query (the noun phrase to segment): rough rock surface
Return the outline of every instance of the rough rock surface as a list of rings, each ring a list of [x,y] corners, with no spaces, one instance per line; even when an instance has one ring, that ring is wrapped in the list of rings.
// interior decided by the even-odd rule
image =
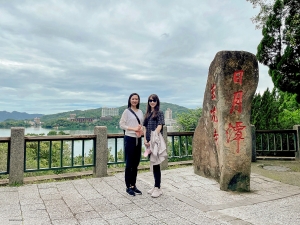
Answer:
[[[241,51],[220,51],[216,55],[210,66],[203,103],[202,114],[194,134],[193,145],[194,172],[199,175],[213,178],[219,182],[221,190],[244,191],[250,191],[250,181],[252,146],[251,128],[250,124],[251,102],[257,87],[259,75],[258,70],[258,65],[256,57],[252,53]]]

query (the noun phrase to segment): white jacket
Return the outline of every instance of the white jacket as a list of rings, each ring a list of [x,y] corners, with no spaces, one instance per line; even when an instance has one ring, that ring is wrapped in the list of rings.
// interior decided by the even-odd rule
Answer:
[[[167,151],[166,144],[163,137],[161,133],[158,134],[156,131],[151,131],[150,142],[150,147],[151,151],[150,160],[151,170],[153,165],[157,165],[164,161],[168,156]]]

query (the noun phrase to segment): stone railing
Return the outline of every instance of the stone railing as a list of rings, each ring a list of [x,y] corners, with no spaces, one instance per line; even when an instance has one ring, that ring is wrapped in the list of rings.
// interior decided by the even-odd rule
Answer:
[[[78,135],[48,136],[25,136],[25,128],[21,127],[15,127],[11,128],[11,137],[1,138],[0,136],[0,142],[8,143],[7,162],[7,174],[9,174],[9,184],[22,184],[24,179],[25,164],[26,142],[31,141],[43,142],[48,141],[78,140],[93,139],[94,141],[94,146],[95,150],[93,163],[88,166],[93,166],[93,177],[102,177],[107,176],[108,154],[108,139],[107,126],[96,126],[94,129],[94,135]],[[166,159],[161,165],[161,169],[167,169],[168,165],[168,160]],[[168,128],[164,127],[164,139],[167,144],[167,129]],[[65,168],[61,165],[60,169],[73,168],[77,167],[72,165]],[[80,166],[84,168],[84,165]]]

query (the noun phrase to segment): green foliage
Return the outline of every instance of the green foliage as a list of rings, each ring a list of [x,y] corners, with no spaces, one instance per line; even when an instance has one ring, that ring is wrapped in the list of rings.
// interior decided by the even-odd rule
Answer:
[[[181,161],[188,160],[192,159],[192,136],[184,137],[180,137],[176,136],[175,135],[173,145],[171,140],[168,143],[168,157],[170,158],[169,161]]]
[[[7,170],[7,166],[8,150],[8,143],[0,143],[0,157],[1,155],[0,160],[0,172],[6,172]]]
[[[251,19],[254,24],[256,24],[256,29],[261,29],[265,23],[268,17],[268,16],[272,10],[275,0],[246,0],[253,4],[253,8],[255,8],[259,7],[260,9],[259,13],[254,17],[252,18]]]
[[[58,131],[52,130],[48,132],[47,136],[60,135],[69,135],[69,134],[61,130],[62,131]]]
[[[19,127],[28,127],[32,126],[27,122],[29,121],[19,120],[15,120],[9,119],[7,120],[6,120],[2,122],[0,122],[0,128],[4,128]]]
[[[300,124],[300,104],[296,100],[296,95],[285,92],[280,91],[274,87],[271,93],[268,88],[262,95],[256,93],[252,101],[251,116],[251,123],[255,126],[257,130],[287,129],[292,129],[293,125]]]
[[[57,120],[62,118],[65,119],[70,117],[70,114],[76,114],[76,117],[96,118],[100,118],[101,116],[101,114],[102,108],[96,108],[98,109],[81,110],[77,110],[65,112],[54,114],[49,115],[45,115],[41,117],[41,121],[45,122]]]
[[[201,116],[202,112],[202,108],[198,108],[196,109],[190,109],[186,112],[180,113],[182,114],[177,114],[177,123],[179,127],[179,131],[194,131],[198,123],[198,121]]]
[[[113,116],[110,118],[105,120],[101,118],[101,114],[102,108],[86,110],[83,111],[79,110],[72,111],[61,113],[56,114],[48,115],[41,117],[41,121],[43,121],[42,127],[46,128],[61,127],[71,129],[84,129],[89,127],[100,126],[115,127],[119,127],[119,123],[121,115],[128,105],[126,105],[119,107],[119,116]],[[171,109],[175,118],[178,113],[188,112],[188,109],[184,107],[169,103],[161,103],[160,109],[164,112],[169,108]],[[82,123],[68,120],[71,114],[76,114],[76,117],[80,117],[93,118],[96,120],[93,122]],[[140,109],[145,113],[146,111],[147,103],[140,103]]]
[[[269,67],[269,74],[272,78],[275,87],[282,91],[288,92],[297,95],[296,101],[300,102],[300,4],[299,0],[276,0],[270,13],[267,18],[262,30],[263,38],[258,46],[257,57],[258,61]]]

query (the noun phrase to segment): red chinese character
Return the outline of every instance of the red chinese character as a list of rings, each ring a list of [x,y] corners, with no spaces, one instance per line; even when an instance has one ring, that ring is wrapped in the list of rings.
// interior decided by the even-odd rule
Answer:
[[[242,85],[242,79],[244,71],[242,70],[238,70],[240,71],[235,71],[233,77],[234,84],[235,83],[240,83],[238,84]]]
[[[216,88],[216,84],[213,84],[211,88],[211,99],[214,100],[216,99],[216,95],[215,92]]]
[[[215,105],[211,111],[210,109],[211,118],[213,122],[218,122],[218,119],[216,115],[216,108]]]
[[[239,153],[240,148],[239,146],[240,140],[245,139],[242,136],[242,130],[247,126],[242,126],[242,122],[236,122],[236,126],[235,127],[230,124],[232,123],[229,123],[229,126],[227,130],[226,131],[227,143],[234,140],[237,141],[237,151],[235,152]],[[233,138],[231,137],[234,136]]]
[[[215,140],[215,141],[217,145],[218,138],[218,134],[216,129],[214,129],[214,135],[213,136]]]
[[[232,102],[232,105],[230,110],[230,114],[235,110],[237,110],[240,114],[242,110],[242,101],[243,91],[239,91],[234,93],[234,98]]]

